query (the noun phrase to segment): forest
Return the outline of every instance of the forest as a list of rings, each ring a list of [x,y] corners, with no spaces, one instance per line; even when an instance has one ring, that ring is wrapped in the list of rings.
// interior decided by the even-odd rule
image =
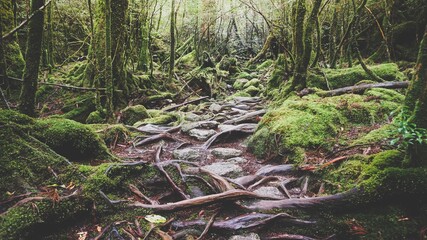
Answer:
[[[74,239],[83,240],[208,239],[249,240],[300,239],[304,240],[353,239],[427,239],[427,4],[424,0],[26,0],[0,0],[0,239]]]

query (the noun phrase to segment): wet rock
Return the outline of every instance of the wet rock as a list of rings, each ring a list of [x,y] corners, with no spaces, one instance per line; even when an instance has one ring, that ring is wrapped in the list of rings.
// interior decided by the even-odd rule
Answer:
[[[202,155],[201,151],[197,149],[187,148],[185,149],[179,149],[174,151],[173,154],[174,158],[181,160],[195,161],[200,159],[202,156]]]
[[[199,122],[194,122],[185,124],[181,127],[181,131],[185,133],[188,133],[190,130],[198,128],[210,129],[214,129],[218,127],[219,123],[216,121],[197,121]]]
[[[242,153],[242,151],[237,149],[229,148],[215,148],[217,149],[213,149],[211,153],[216,157],[223,159],[227,159],[240,156]]]
[[[254,233],[248,233],[250,234],[240,235],[235,235],[229,238],[229,240],[259,240],[261,239],[258,234]]]
[[[218,162],[210,165],[207,165],[203,167],[205,169],[221,176],[228,176],[234,174],[241,174],[243,170],[239,165],[229,162]]]
[[[209,110],[215,113],[217,113],[221,111],[223,107],[220,105],[216,103],[213,103],[209,108]]]
[[[275,198],[282,198],[284,197],[282,193],[281,193],[277,187],[273,187],[270,186],[266,187],[261,187],[255,190],[254,193],[256,193],[262,196],[270,197]]]
[[[248,105],[242,104],[237,105],[232,107],[240,110],[250,110],[250,107]]]
[[[261,98],[257,97],[235,97],[234,100],[237,104],[252,103],[257,103],[261,101]]]
[[[200,129],[193,129],[188,132],[188,133],[190,136],[195,138],[200,141],[204,141],[211,137],[212,136],[216,134],[216,131],[211,129],[212,130]]]
[[[263,167],[256,172],[256,175],[266,176],[279,175],[287,175],[291,174],[295,172],[295,169],[293,165],[291,164],[287,164],[285,165],[275,165],[277,166],[269,165]]]

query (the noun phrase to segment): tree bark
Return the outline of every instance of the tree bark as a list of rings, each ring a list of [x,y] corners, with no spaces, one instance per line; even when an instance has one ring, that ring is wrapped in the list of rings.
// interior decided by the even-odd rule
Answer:
[[[113,105],[114,99],[113,100],[114,94],[113,72],[112,59],[112,42],[111,37],[112,39],[111,25],[112,17],[111,4],[110,0],[105,0],[105,5],[106,9],[105,14],[105,23],[106,21],[105,28],[105,85],[107,90],[106,93],[107,99],[106,97],[107,122],[112,122],[114,118],[114,109]]]
[[[170,53],[169,72],[169,82],[171,82],[174,76],[175,58],[175,47],[176,43],[175,34],[176,23],[175,12],[175,0],[172,0],[171,6],[170,33],[171,40],[170,45]]]
[[[419,49],[417,64],[416,67],[417,72],[413,79],[405,101],[404,114],[412,114],[411,121],[413,123],[419,128],[427,129],[427,26]],[[426,141],[421,143],[417,142],[412,145],[409,145],[407,150],[406,159],[411,166],[427,166],[427,162],[426,158],[427,154],[427,145]]]
[[[26,61],[25,66],[25,70],[23,80],[24,80],[22,89],[21,91],[19,108],[21,112],[30,116],[35,116],[35,96],[37,89],[37,84],[41,53],[44,19],[44,15],[43,11],[38,11],[44,4],[44,0],[32,0],[31,8],[35,15],[29,22],[29,28],[27,42]]]

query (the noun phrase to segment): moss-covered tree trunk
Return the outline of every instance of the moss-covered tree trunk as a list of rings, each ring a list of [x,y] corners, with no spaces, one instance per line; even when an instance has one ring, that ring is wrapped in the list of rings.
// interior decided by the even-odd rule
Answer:
[[[147,0],[143,0],[142,3],[142,8],[141,12],[142,12],[140,19],[141,29],[141,46],[139,54],[138,65],[138,69],[147,72],[150,64],[149,43],[149,38],[150,24],[148,2]]]
[[[312,36],[314,27],[317,20],[322,0],[316,0],[314,4],[308,20],[305,22],[305,17],[306,11],[305,0],[299,0],[297,4],[296,14],[295,29],[295,41],[297,41],[295,45],[296,64],[295,67],[292,81],[291,90],[299,91],[306,87],[307,72],[309,65],[312,53],[312,44],[313,36]],[[304,32],[304,22],[306,24]]]
[[[21,92],[19,109],[23,113],[31,116],[35,116],[35,95],[37,90],[37,86],[39,67],[40,63],[42,42],[44,19],[44,15],[43,11],[38,11],[38,9],[44,5],[44,0],[31,0],[31,6],[32,12],[36,12],[35,13],[34,17],[30,20],[28,33],[27,44],[25,69],[23,79],[24,80]]]
[[[176,43],[175,34],[176,25],[175,4],[175,0],[172,0],[171,4],[171,8],[170,30],[170,54],[169,73],[169,79],[170,83],[173,78],[175,63],[175,47]]]
[[[6,65],[4,52],[3,41],[1,37],[3,34],[3,30],[1,22],[2,22],[2,14],[0,14],[0,87],[5,83],[6,79]]]
[[[10,76],[15,77],[22,77],[22,75],[25,64],[20,48],[16,40],[15,35],[7,39],[3,39],[3,49],[5,53],[4,60],[5,58],[6,66],[5,72]],[[3,34],[7,33],[14,28],[15,24],[15,15],[14,13],[16,9],[16,2],[8,0],[0,0],[0,15],[2,15],[2,20],[0,23],[2,26]]]
[[[110,2],[110,0],[105,0],[105,7],[106,5],[105,12],[105,51],[105,78],[106,96],[106,100],[107,122],[112,122],[114,118],[114,109],[113,105],[114,99],[114,85],[113,74],[112,51],[112,33],[111,29],[112,25],[112,12]]]
[[[405,103],[405,109],[406,113],[412,113],[412,118],[411,120],[417,127],[427,129],[427,27],[426,27],[422,42],[421,41],[416,68],[417,72],[413,80],[407,95]],[[417,142],[407,148],[407,159],[411,166],[427,166],[427,145],[425,142],[421,143]]]
[[[127,75],[125,68],[125,56],[127,45],[127,20],[128,0],[110,0],[111,20],[111,46],[112,68],[113,84],[115,89],[123,91],[123,93],[120,93],[117,91],[114,92],[114,100],[113,105],[116,106],[123,105],[127,105],[127,98],[130,93]]]

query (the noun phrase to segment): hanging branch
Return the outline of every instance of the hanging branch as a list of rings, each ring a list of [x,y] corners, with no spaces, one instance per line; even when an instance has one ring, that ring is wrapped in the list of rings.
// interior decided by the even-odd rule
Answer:
[[[2,36],[2,40],[6,40],[13,36],[16,32],[26,26],[30,21],[39,11],[43,11],[51,2],[51,0],[49,0],[47,3],[35,11],[30,15],[29,15],[27,19],[22,22],[16,27],[13,29],[8,33]]]

